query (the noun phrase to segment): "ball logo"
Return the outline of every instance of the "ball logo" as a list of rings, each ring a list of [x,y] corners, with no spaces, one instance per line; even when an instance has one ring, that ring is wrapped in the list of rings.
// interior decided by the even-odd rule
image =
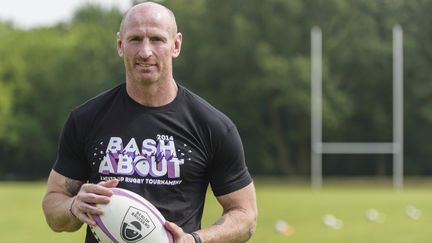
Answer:
[[[124,241],[128,243],[132,243],[137,242],[142,239],[148,236],[156,227],[155,225],[147,213],[139,209],[130,206],[125,215],[121,225],[121,236]]]

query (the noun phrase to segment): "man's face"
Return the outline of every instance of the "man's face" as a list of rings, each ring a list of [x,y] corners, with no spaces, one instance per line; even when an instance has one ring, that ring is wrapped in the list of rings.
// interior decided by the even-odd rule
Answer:
[[[126,71],[126,76],[129,81],[136,82],[143,84],[149,84],[161,81],[165,81],[172,78],[172,59],[179,55],[181,43],[181,34],[177,33],[170,16],[163,12],[147,11],[135,11],[125,20],[123,30],[118,33],[117,46],[119,55],[123,58]]]

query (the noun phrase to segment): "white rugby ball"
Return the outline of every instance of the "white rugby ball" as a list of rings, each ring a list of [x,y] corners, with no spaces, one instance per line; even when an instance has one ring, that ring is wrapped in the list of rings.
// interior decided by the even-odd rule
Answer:
[[[108,204],[97,204],[96,206],[104,210],[103,215],[90,215],[98,225],[90,227],[96,239],[101,243],[174,243],[171,233],[164,228],[165,219],[159,211],[148,201],[139,195],[128,190],[117,188],[112,188],[113,194]]]

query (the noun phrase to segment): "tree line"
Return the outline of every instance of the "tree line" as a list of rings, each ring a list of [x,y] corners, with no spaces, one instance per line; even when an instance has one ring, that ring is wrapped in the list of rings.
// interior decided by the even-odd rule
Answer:
[[[404,30],[404,92],[405,172],[409,175],[428,175],[432,173],[432,151],[429,147],[432,130],[432,82],[429,74],[432,55],[431,0],[289,0],[167,0],[163,2],[175,12],[179,28],[183,35],[182,54],[174,62],[174,76],[179,83],[199,94],[230,117],[237,125],[243,140],[248,166],[254,175],[308,176],[310,169],[310,31],[313,26],[321,26],[323,35],[323,140],[327,142],[392,142],[392,27],[398,23]],[[108,9],[95,5],[84,5],[76,11],[71,20],[48,27],[21,29],[8,22],[0,22],[0,179],[34,179],[46,177],[55,159],[59,134],[70,110],[104,90],[124,81],[123,64],[116,51],[116,34],[123,13],[117,8]],[[328,175],[390,175],[392,168],[392,155],[324,155],[324,173]]]

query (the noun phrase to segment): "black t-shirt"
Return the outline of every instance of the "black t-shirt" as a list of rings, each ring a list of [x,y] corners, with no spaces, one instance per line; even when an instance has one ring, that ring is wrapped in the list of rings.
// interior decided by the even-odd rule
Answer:
[[[186,233],[200,229],[206,191],[209,183],[215,196],[223,195],[240,189],[253,182],[245,164],[244,153],[240,137],[236,128],[232,121],[197,95],[179,85],[179,90],[175,99],[167,105],[160,107],[145,107],[131,99],[126,91],[126,86],[124,83],[90,100],[73,110],[65,124],[61,135],[57,159],[54,165],[54,170],[68,178],[95,183],[116,177],[120,182],[118,186],[136,192],[154,204],[167,220],[177,223]],[[86,239],[87,243],[96,241],[88,229]]]

